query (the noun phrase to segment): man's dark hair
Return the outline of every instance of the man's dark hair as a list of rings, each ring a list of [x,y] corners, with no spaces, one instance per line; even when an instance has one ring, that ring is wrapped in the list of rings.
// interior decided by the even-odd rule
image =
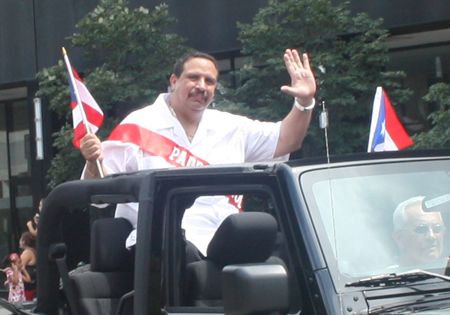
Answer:
[[[184,64],[189,60],[193,58],[202,58],[207,59],[213,62],[218,72],[219,72],[217,61],[214,57],[208,54],[202,52],[196,51],[192,51],[194,52],[190,52],[186,53],[179,58],[177,60],[175,64],[172,72],[175,76],[180,77],[184,69]]]

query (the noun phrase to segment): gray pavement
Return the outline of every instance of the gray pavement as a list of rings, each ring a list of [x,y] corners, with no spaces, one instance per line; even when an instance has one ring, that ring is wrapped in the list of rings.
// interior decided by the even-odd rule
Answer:
[[[4,304],[0,305],[0,315],[8,315],[15,314],[15,312],[13,310],[13,308],[9,309],[8,310],[8,306]],[[33,302],[25,302],[29,305],[25,305],[23,309],[29,311],[35,306]],[[28,304],[30,303],[32,303],[32,304]]]
[[[11,312],[4,308],[0,306],[0,315],[8,315],[12,314]]]

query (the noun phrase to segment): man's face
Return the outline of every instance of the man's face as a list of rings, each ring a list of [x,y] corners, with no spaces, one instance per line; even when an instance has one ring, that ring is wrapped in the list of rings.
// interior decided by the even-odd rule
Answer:
[[[443,224],[442,218],[439,212],[424,212],[419,204],[406,207],[406,219],[407,217],[405,228],[400,231],[396,231],[394,235],[402,253],[401,261],[405,264],[409,264],[413,265],[430,262],[440,258],[443,249],[444,235],[445,228]]]
[[[170,80],[173,97],[175,102],[178,102],[194,110],[202,110],[208,107],[213,99],[215,90],[217,86],[217,82],[218,72],[213,62],[204,58],[192,58],[185,62],[182,74],[178,77],[174,75],[171,76]]]

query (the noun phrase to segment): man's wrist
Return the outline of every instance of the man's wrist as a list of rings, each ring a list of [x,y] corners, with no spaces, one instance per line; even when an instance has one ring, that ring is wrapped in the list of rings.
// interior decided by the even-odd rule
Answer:
[[[315,98],[313,98],[311,104],[305,106],[301,104],[300,103],[296,97],[294,101],[294,106],[301,111],[312,111],[315,106]]]
[[[86,171],[86,175],[91,178],[99,176],[96,174],[95,175],[93,171],[91,171],[87,166]]]
[[[90,178],[94,178],[99,177],[98,169],[96,164],[91,162],[92,161],[88,161],[86,165],[86,171],[85,175],[89,175],[84,177]]]

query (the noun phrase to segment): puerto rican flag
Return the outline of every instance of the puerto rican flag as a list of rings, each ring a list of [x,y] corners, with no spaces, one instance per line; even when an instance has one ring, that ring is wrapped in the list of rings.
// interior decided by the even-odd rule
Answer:
[[[92,133],[96,133],[103,121],[104,115],[101,109],[91,94],[74,68],[72,67],[73,76],[76,86],[76,91],[73,83],[69,75],[69,84],[71,96],[71,104],[73,121],[74,135],[73,143],[76,148],[80,149],[80,141],[87,133],[84,121],[86,118],[86,121]],[[78,103],[76,95],[77,90],[78,92],[80,101],[82,102],[82,108]],[[85,119],[82,117],[85,116]]]
[[[374,99],[372,117],[370,129],[368,148],[368,152],[393,151],[401,150],[415,143],[412,140],[409,136],[404,127],[398,118],[390,101],[385,91],[382,87],[377,87],[376,94]]]

